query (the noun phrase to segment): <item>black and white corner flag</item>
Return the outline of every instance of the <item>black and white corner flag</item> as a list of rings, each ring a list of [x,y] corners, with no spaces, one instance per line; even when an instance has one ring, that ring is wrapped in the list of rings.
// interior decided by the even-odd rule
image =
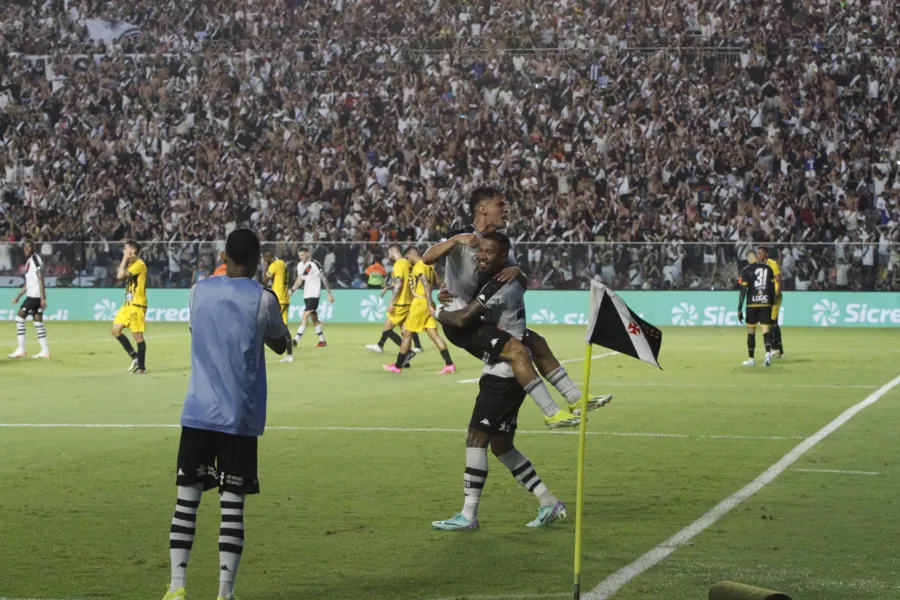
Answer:
[[[657,359],[661,348],[662,334],[659,329],[643,320],[630,309],[621,298],[606,286],[596,281],[592,281],[589,320],[586,333],[586,341],[590,344],[599,345],[654,365],[661,369]]]

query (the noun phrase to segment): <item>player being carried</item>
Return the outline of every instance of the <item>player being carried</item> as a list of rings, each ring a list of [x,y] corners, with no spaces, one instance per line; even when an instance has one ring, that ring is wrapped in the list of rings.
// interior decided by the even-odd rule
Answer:
[[[136,374],[146,374],[146,343],[144,337],[148,304],[146,289],[148,273],[147,264],[139,257],[140,245],[131,239],[125,242],[122,259],[118,267],[116,277],[120,281],[125,281],[126,289],[125,302],[116,314],[111,333],[133,360],[128,372]],[[123,332],[125,328],[130,329],[137,346],[137,352]]]
[[[297,278],[290,292],[291,296],[303,285],[305,307],[300,325],[295,336],[292,341],[292,346],[297,346],[306,329],[308,320],[311,319],[318,338],[317,347],[327,347],[322,325],[319,319],[317,311],[320,300],[322,285],[327,290],[329,303],[334,304],[334,298],[328,281],[317,262],[311,259],[310,251],[306,247],[301,247],[298,252]]]
[[[464,475],[464,505],[462,511],[449,519],[432,523],[433,528],[441,530],[471,530],[479,527],[478,508],[488,472],[488,447],[526,490],[534,494],[541,504],[536,518],[527,527],[543,527],[566,515],[565,505],[553,494],[541,480],[532,464],[514,445],[518,413],[525,396],[524,384],[528,384],[527,379],[519,378],[507,362],[489,363],[484,366],[479,383],[479,391],[469,425],[466,443],[466,465]],[[460,310],[437,310],[437,319],[445,325],[467,331],[476,331],[482,317],[493,324],[501,347],[510,339],[522,339],[526,333],[524,290],[519,281],[514,279],[504,285],[485,302],[476,299]],[[499,232],[491,232],[482,235],[477,256],[478,270],[487,278],[493,277],[506,266],[510,245],[508,238]]]
[[[539,376],[525,385],[525,389],[543,412],[547,426],[553,428],[577,425],[578,421],[574,412],[578,409],[581,392],[555,357],[543,337],[527,328],[521,341],[511,337],[504,348],[497,341],[497,327],[489,322],[477,325],[477,333],[464,333],[457,327],[444,324],[444,334],[451,343],[481,360],[502,360],[510,362],[518,379],[528,372],[534,372],[529,351],[539,371],[564,397],[568,404],[568,410],[561,409],[553,399]],[[474,218],[473,224],[452,233],[444,240],[428,249],[422,258],[426,264],[433,265],[442,258],[446,257],[445,283],[450,293],[439,298],[452,297],[448,308],[461,309],[474,299],[480,287],[475,262],[475,249],[485,234],[502,229],[507,225],[507,203],[503,192],[491,187],[479,187],[470,194],[469,205]],[[514,255],[510,249],[506,267],[496,275],[497,283],[505,283],[517,279],[524,289],[528,281],[517,265]],[[606,395],[589,400],[588,407],[591,411],[609,402],[613,396]]]
[[[416,247],[410,247],[406,254],[406,258],[413,265],[411,279],[409,283],[412,289],[413,298],[410,304],[409,315],[405,323],[403,338],[397,359],[394,364],[384,365],[385,370],[396,373],[402,373],[402,367],[407,361],[413,342],[413,336],[424,331],[436,346],[445,362],[444,368],[438,374],[453,374],[456,369],[446,345],[437,332],[437,324],[433,316],[435,308],[433,297],[433,291],[439,284],[439,279],[433,267],[424,263],[421,259],[421,253]]]
[[[782,340],[781,327],[778,322],[779,314],[782,302],[782,294],[783,286],[781,270],[777,261],[769,257],[768,247],[763,246],[759,246],[757,252],[759,261],[767,265],[772,269],[774,276],[774,284],[775,294],[772,306],[771,320],[772,324],[772,356],[776,358],[783,358],[784,354]]]
[[[773,312],[773,304],[776,298],[775,275],[771,267],[764,262],[757,260],[757,254],[750,250],[746,256],[749,264],[742,269],[740,277],[740,292],[738,310],[738,322],[744,322],[744,316],[742,312],[745,296],[747,297],[747,312],[746,316],[747,332],[747,343],[749,359],[742,363],[746,366],[755,366],[756,324],[762,325],[766,352],[764,366],[769,367],[772,351],[772,334],[771,329]]]
[[[398,346],[402,345],[402,338],[392,330],[398,326],[403,328],[409,313],[410,305],[412,301],[412,289],[410,285],[411,273],[412,268],[410,262],[404,257],[401,248],[398,244],[391,244],[388,248],[388,255],[393,263],[391,282],[392,296],[387,310],[387,314],[381,338],[377,344],[370,344],[365,347],[374,352],[381,353],[388,338],[395,342]],[[413,334],[414,353],[421,352],[421,344],[418,338],[418,334]],[[401,366],[406,366],[413,354],[407,354]],[[382,298],[389,288],[385,288],[381,293]]]
[[[43,322],[43,313],[47,306],[45,285],[42,273],[43,263],[41,259],[34,251],[34,243],[28,240],[24,244],[24,251],[26,259],[25,268],[25,283],[11,303],[15,306],[24,294],[25,298],[15,318],[17,338],[17,349],[8,355],[9,358],[21,358],[27,356],[25,345],[26,331],[26,320],[28,316],[32,317],[33,323],[41,349],[40,353],[34,355],[33,359],[49,359],[50,355],[45,326]]]
[[[267,249],[263,254],[263,260],[265,267],[265,271],[261,281],[264,286],[269,285],[278,300],[280,306],[281,314],[285,327],[288,323],[290,303],[290,294],[288,282],[287,266],[283,260],[277,258],[271,249]],[[293,362],[292,345],[288,344],[287,355],[280,362]]]

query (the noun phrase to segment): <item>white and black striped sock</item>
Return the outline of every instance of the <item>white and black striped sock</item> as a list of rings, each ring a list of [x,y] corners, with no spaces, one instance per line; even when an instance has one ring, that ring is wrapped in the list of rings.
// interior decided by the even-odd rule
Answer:
[[[170,530],[170,552],[171,576],[170,591],[173,592],[186,586],[186,572],[195,535],[196,519],[202,493],[202,484],[196,484],[192,486],[178,486],[178,496]]]
[[[16,326],[17,339],[18,347],[18,351],[23,352],[25,351],[25,344],[26,328],[25,319],[18,316],[15,318]]]
[[[542,481],[531,462],[515,448],[512,449],[498,458],[510,471],[516,480],[528,491],[534,494],[538,499],[542,506],[554,506],[559,500],[547,487]]]
[[[318,337],[319,342],[326,342],[325,337],[323,332],[323,328],[321,324],[315,326],[315,331]]]
[[[464,477],[464,506],[462,512],[463,516],[470,520],[476,520],[481,496],[488,473],[488,463],[487,448],[466,448],[466,467]]]
[[[243,519],[244,497],[230,492],[222,492],[220,501],[222,514],[219,541],[220,569],[220,579],[219,596],[228,600],[233,600],[235,582],[244,544],[244,524]]]
[[[49,348],[47,338],[46,328],[43,322],[35,321],[34,325],[40,346],[42,354],[49,354]]]
[[[582,393],[574,383],[563,366],[561,366],[547,374],[546,378],[566,399],[569,404],[573,404],[577,402],[581,399]]]

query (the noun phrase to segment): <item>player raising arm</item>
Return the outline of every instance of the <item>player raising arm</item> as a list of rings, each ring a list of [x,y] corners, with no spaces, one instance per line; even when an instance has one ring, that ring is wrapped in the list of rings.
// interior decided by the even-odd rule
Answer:
[[[177,500],[169,535],[171,570],[170,587],[163,600],[186,600],[186,573],[195,536],[196,523],[202,492],[218,487],[221,509],[219,540],[219,600],[233,600],[235,583],[244,545],[244,508],[246,495],[259,493],[258,468],[258,440],[265,428],[267,392],[264,344],[278,354],[283,354],[289,345],[289,333],[283,321],[278,299],[252,278],[260,262],[260,242],[249,229],[235,229],[226,241],[227,277],[212,277],[199,282],[192,288],[190,297],[191,349],[191,374],[181,419],[182,429],[177,459]]]
[[[287,326],[289,317],[290,299],[290,294],[288,284],[287,264],[282,260],[277,258],[272,250],[266,250],[263,254],[263,261],[265,265],[265,271],[261,281],[264,286],[269,285],[274,293],[279,302],[283,322]],[[293,362],[292,348],[289,344],[287,351],[287,356],[283,358],[281,362]]]
[[[297,266],[297,277],[290,292],[291,296],[303,285],[305,307],[300,326],[292,342],[293,347],[297,345],[305,331],[308,319],[312,320],[318,339],[317,347],[326,347],[326,342],[322,325],[318,317],[317,311],[320,300],[322,285],[327,290],[329,303],[334,304],[334,298],[328,281],[317,262],[311,259],[310,251],[304,247],[299,249],[298,254],[299,262]]]
[[[772,334],[771,329],[773,310],[773,303],[776,296],[775,287],[775,276],[773,270],[765,263],[757,260],[757,254],[750,250],[747,254],[748,265],[742,269],[740,279],[740,292],[738,310],[738,322],[744,322],[744,316],[742,312],[745,297],[747,297],[747,312],[746,316],[747,332],[747,343],[749,359],[742,364],[746,366],[755,366],[754,356],[756,341],[755,335],[756,325],[760,324],[763,330],[766,353],[764,366],[769,367],[772,347]]]
[[[42,273],[43,263],[41,259],[34,251],[34,243],[27,240],[24,244],[24,250],[26,259],[25,270],[25,283],[12,301],[14,306],[24,294],[25,298],[15,318],[17,338],[17,350],[7,356],[11,358],[21,358],[27,356],[25,344],[26,330],[26,319],[30,315],[42,350],[32,358],[39,359],[48,359],[50,355],[45,326],[43,322],[43,313],[47,306],[45,285]]]
[[[147,264],[139,257],[140,245],[135,241],[129,240],[125,243],[122,259],[117,270],[117,280],[125,281],[126,289],[125,301],[115,317],[111,333],[133,360],[128,372],[138,374],[146,374],[146,343],[144,337],[148,304],[146,290],[148,271]],[[137,345],[136,352],[126,336],[122,333],[124,328],[129,328]]]
[[[519,484],[536,497],[540,505],[537,517],[526,526],[531,527],[543,527],[566,515],[565,505],[551,492],[538,475],[534,466],[514,445],[518,412],[526,395],[508,363],[485,364],[479,383],[479,391],[470,420],[466,442],[466,466],[464,476],[464,505],[462,511],[449,519],[433,522],[431,527],[441,530],[472,530],[479,527],[478,512],[481,497],[488,473],[488,446],[500,462],[504,464]],[[503,285],[488,299],[470,311],[446,312],[444,318],[463,326],[480,314],[513,339],[522,338],[526,333],[524,290],[517,280]],[[489,278],[506,265],[508,239],[498,233],[490,233],[485,236],[478,254],[478,269]]]

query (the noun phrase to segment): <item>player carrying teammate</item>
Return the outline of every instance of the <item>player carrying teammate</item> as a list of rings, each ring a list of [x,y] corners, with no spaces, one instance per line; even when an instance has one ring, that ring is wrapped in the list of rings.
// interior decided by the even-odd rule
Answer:
[[[46,291],[42,273],[43,263],[41,258],[35,253],[34,243],[27,240],[24,244],[24,251],[26,259],[25,268],[25,283],[12,301],[14,306],[24,294],[25,298],[15,318],[17,338],[17,349],[8,355],[9,358],[21,358],[27,356],[25,345],[26,331],[26,320],[28,316],[32,317],[34,327],[42,350],[32,358],[37,359],[46,359],[50,358],[45,325],[43,323],[43,312],[46,308]]]
[[[778,321],[782,300],[783,281],[780,267],[776,260],[769,257],[768,249],[764,246],[760,246],[757,250],[759,261],[768,265],[773,271],[775,278],[775,297],[772,308],[772,337],[773,357],[780,358],[784,356],[782,340],[781,328]]]
[[[475,267],[475,250],[484,234],[505,228],[507,218],[507,203],[503,192],[491,187],[479,187],[470,194],[469,205],[474,218],[473,224],[453,233],[446,239],[428,249],[423,256],[423,261],[431,266],[446,255],[445,282],[452,298],[449,308],[458,310],[474,299],[480,287]],[[560,409],[542,383],[534,389],[534,394],[526,387],[544,414],[547,425],[551,427],[577,423],[574,413],[578,408],[581,392],[555,357],[543,337],[527,329],[521,342],[513,338],[510,342],[510,352],[530,363],[525,345],[533,353],[534,362],[540,372],[567,400],[569,411]],[[483,323],[480,335],[461,336],[455,327],[444,325],[444,334],[450,342],[480,359],[486,356],[493,356],[497,348],[490,342],[498,337],[491,332],[497,327]],[[501,284],[517,278],[524,289],[527,280],[517,265],[515,257],[510,249],[507,266],[495,276]],[[612,399],[611,394],[590,400],[588,406],[592,409],[604,405]],[[514,365],[517,375],[523,371]]]
[[[135,240],[129,240],[125,242],[122,259],[118,267],[116,276],[118,281],[125,281],[126,289],[125,302],[116,314],[111,333],[133,360],[128,372],[136,374],[146,374],[146,343],[144,337],[148,304],[146,290],[148,271],[147,265],[139,256],[140,246]],[[125,328],[130,329],[137,346],[137,352],[123,332]]]
[[[262,284],[271,288],[279,302],[283,322],[287,326],[289,317],[290,299],[290,295],[286,263],[282,260],[277,258],[272,250],[266,250],[263,254],[263,260],[266,266],[265,272],[262,279]],[[287,351],[287,355],[280,362],[293,362],[292,348],[289,343]]]
[[[317,262],[311,259],[310,251],[304,247],[298,250],[299,263],[297,267],[297,277],[289,295],[292,296],[302,284],[304,291],[304,297],[305,307],[301,324],[292,342],[292,346],[297,346],[306,328],[308,319],[312,320],[318,339],[317,347],[326,347],[326,342],[322,325],[318,317],[317,311],[320,299],[322,285],[324,285],[328,295],[329,302],[334,305],[334,298],[328,281]]]
[[[438,374],[453,374],[456,369],[446,345],[437,332],[437,325],[433,315],[435,308],[432,290],[439,285],[438,277],[433,267],[424,263],[421,259],[421,253],[417,248],[412,247],[406,252],[406,257],[413,266],[410,283],[413,297],[410,304],[409,315],[406,321],[403,339],[397,359],[394,364],[384,365],[385,370],[396,373],[402,373],[402,367],[407,361],[407,355],[411,350],[413,335],[425,331],[437,348],[445,362],[445,366]]]
[[[433,522],[431,527],[441,530],[472,530],[479,527],[478,508],[488,472],[487,447],[506,466],[517,481],[528,491],[536,496],[540,504],[537,518],[526,525],[530,527],[543,527],[566,515],[565,505],[542,482],[531,462],[515,448],[514,441],[518,413],[526,393],[508,363],[486,363],[479,381],[479,391],[470,421],[466,443],[466,465],[464,477],[464,506],[461,512],[446,520]],[[476,299],[463,309],[455,311],[438,310],[437,318],[441,322],[466,329],[477,323],[482,316],[495,325],[505,339],[522,338],[526,333],[524,290],[517,279],[506,284],[483,304]],[[510,242],[503,234],[493,232],[483,235],[477,257],[478,269],[485,277],[492,277],[506,266]]]
[[[776,298],[775,275],[771,267],[764,262],[757,260],[757,254],[750,250],[747,254],[748,265],[742,269],[740,279],[741,286],[738,309],[738,322],[744,322],[743,310],[744,297],[748,295],[746,320],[747,328],[747,343],[749,359],[742,364],[746,366],[755,366],[754,356],[756,343],[755,332],[757,323],[762,326],[766,352],[764,366],[769,367],[772,349],[772,336],[771,327],[773,314],[777,317],[773,310],[773,304]]]
[[[371,351],[379,353],[383,352],[385,342],[389,339],[400,345],[403,339],[392,330],[398,326],[402,328],[409,313],[409,309],[412,299],[412,291],[410,286],[411,270],[410,262],[404,257],[401,248],[398,244],[391,244],[388,248],[388,255],[393,263],[391,283],[392,297],[388,307],[387,314],[381,338],[377,344],[370,344],[365,347]],[[417,334],[413,334],[415,347],[414,352],[421,351],[421,345]],[[381,296],[386,292],[386,287]]]
[[[219,600],[233,600],[235,582],[245,542],[243,513],[246,495],[259,493],[258,468],[258,437],[265,431],[267,388],[264,344],[278,354],[283,354],[290,344],[288,331],[283,321],[279,299],[253,279],[260,261],[260,242],[249,229],[237,229],[229,235],[226,243],[227,276],[209,278],[199,282],[192,288],[190,297],[191,351],[191,376],[181,418],[182,429],[177,460],[177,500],[169,535],[171,570],[170,587],[163,600],[186,600],[186,573],[195,536],[197,515],[203,491],[219,487],[221,511],[219,539]]]

